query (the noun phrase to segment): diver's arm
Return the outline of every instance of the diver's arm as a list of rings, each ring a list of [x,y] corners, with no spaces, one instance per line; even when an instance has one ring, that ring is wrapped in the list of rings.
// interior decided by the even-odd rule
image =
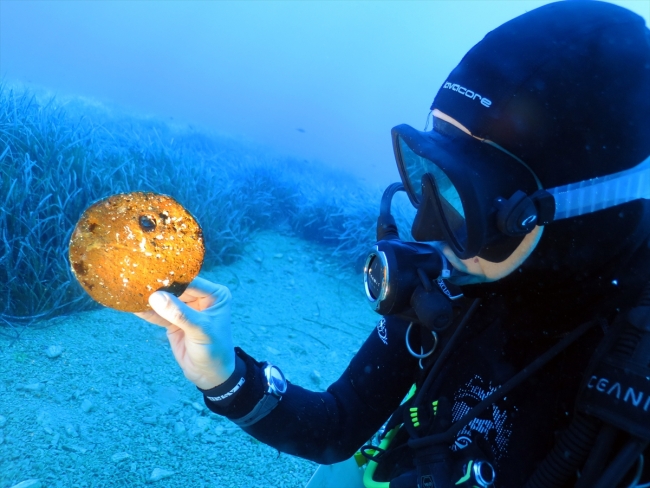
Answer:
[[[282,399],[270,413],[254,424],[243,429],[257,439],[281,451],[324,464],[331,464],[348,458],[376,432],[397,407],[412,385],[418,366],[417,360],[408,353],[404,344],[405,332],[408,324],[398,320],[387,318],[384,339],[380,338],[377,330],[373,330],[340,378],[329,387],[326,392],[313,392],[290,383]],[[260,400],[266,390],[266,382],[263,373],[263,366],[237,347],[237,355],[246,365],[245,381],[226,407],[205,397],[206,404],[211,410],[232,420],[241,418],[248,414]]]
[[[347,458],[374,433],[397,407],[413,382],[418,361],[407,352],[405,342],[407,323],[387,317],[384,328],[373,330],[342,376],[324,392],[316,393],[290,384],[282,399],[271,412],[244,430],[261,441],[283,451],[322,463],[331,463]],[[261,365],[232,344],[230,308],[231,295],[226,287],[197,277],[179,298],[162,291],[152,294],[149,300],[152,310],[137,315],[150,322],[166,328],[172,351],[185,376],[203,391],[211,392],[226,388],[223,394],[234,393],[215,403],[206,397],[205,402],[211,410],[232,419],[240,419],[251,413],[267,389]]]

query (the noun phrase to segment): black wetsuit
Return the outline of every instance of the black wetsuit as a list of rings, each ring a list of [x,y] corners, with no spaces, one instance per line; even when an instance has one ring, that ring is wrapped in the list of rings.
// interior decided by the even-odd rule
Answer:
[[[618,253],[622,249],[631,252],[606,271],[597,266],[577,268],[580,272],[556,267],[540,276],[551,248],[560,244],[557,240],[542,248],[530,266],[497,283],[464,287],[467,300],[480,296],[481,304],[467,324],[460,341],[434,383],[437,399],[445,399],[454,421],[583,322],[599,318],[611,324],[619,310],[634,305],[643,286],[650,276],[650,251],[647,240],[648,222],[641,226],[647,230],[612,251]],[[424,380],[418,361],[405,348],[406,322],[388,316],[369,336],[341,377],[324,392],[312,392],[291,383],[281,402],[269,415],[245,430],[259,440],[282,451],[324,464],[334,463],[347,459],[366,443],[398,407],[414,382]],[[548,453],[573,416],[576,396],[587,364],[606,327],[596,326],[534,375],[460,431],[449,448],[457,453],[481,437],[481,447],[497,469],[497,487],[521,487]],[[206,399],[208,408],[231,419],[245,416],[262,397],[264,386],[260,364],[238,348],[237,354],[245,360],[247,367],[246,382],[229,406],[224,408]],[[383,466],[377,474],[390,478],[412,468],[410,448],[402,448],[395,454],[392,466]]]
[[[375,328],[341,377],[324,392],[316,393],[291,384],[279,405],[265,418],[245,430],[257,439],[282,451],[326,465],[350,458],[377,431],[399,405],[413,383],[421,376],[418,360],[411,356],[405,346],[406,322],[387,318],[384,334]],[[573,410],[572,402],[591,348],[583,348],[584,354],[570,354],[580,347],[574,346],[566,354],[553,361],[547,368],[469,425],[469,429],[486,437],[496,460],[500,486],[521,486],[536,462],[542,459],[554,442],[553,433],[566,425]],[[506,332],[509,327],[516,329],[518,324],[506,324],[481,306],[468,326],[467,336],[450,360],[440,376],[445,379],[440,396],[448,398],[458,416],[465,408],[473,406],[558,340],[557,333],[513,334]],[[207,405],[214,411],[232,418],[243,417],[259,400],[264,389],[260,365],[239,349],[238,353],[247,363],[247,381],[237,399],[226,411],[208,400]],[[458,434],[456,444],[462,447],[473,434],[464,430]],[[509,457],[511,451],[519,454]]]

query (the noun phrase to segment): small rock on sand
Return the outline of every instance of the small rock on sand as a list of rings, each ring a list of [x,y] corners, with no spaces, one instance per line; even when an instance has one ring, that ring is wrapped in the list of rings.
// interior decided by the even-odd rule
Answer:
[[[176,473],[175,472],[166,470],[159,468],[155,468],[152,472],[151,476],[150,477],[149,482],[153,482],[158,481],[172,476]]]
[[[115,463],[121,462],[122,461],[131,457],[129,453],[124,452],[120,452],[115,454],[111,456],[111,460]]]
[[[92,410],[94,406],[90,400],[86,399],[84,399],[83,403],[82,401],[81,409],[84,413],[88,413]]]
[[[313,370],[310,374],[310,378],[313,383],[317,385],[320,385],[321,381],[322,378],[320,373],[316,370]]]
[[[11,488],[41,488],[42,485],[39,479],[29,479],[12,486]]]
[[[62,354],[63,350],[63,347],[58,345],[50,345],[46,350],[46,354],[48,358],[53,359],[58,357]]]

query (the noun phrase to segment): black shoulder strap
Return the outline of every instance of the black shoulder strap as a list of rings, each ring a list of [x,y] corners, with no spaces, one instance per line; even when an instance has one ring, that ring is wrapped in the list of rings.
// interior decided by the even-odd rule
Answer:
[[[504,397],[512,390],[535,373],[599,322],[597,321],[592,321],[583,324],[571,332],[550,349],[540,356],[509,380],[503,385],[479,403],[464,416],[454,423],[445,432],[424,437],[418,438],[412,438],[409,442],[409,447],[416,448],[441,443],[448,443],[452,442],[456,434],[467,424],[477,417],[490,406]]]
[[[593,356],[576,401],[576,414],[573,421],[556,445],[526,484],[526,488],[562,486],[582,467],[581,476],[575,488],[607,488],[618,485],[649,444],[650,438],[650,283],[644,290],[638,305],[616,322],[610,330]],[[614,441],[622,442],[623,447],[613,453]],[[629,486],[636,486],[637,481]]]

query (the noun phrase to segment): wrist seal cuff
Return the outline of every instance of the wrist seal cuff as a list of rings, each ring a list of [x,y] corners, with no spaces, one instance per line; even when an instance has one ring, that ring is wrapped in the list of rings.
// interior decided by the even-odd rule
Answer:
[[[225,406],[231,403],[237,393],[245,382],[246,368],[245,362],[237,354],[235,357],[235,369],[232,375],[222,384],[208,390],[204,390],[197,387],[204,395],[209,400],[216,403],[221,406]]]

